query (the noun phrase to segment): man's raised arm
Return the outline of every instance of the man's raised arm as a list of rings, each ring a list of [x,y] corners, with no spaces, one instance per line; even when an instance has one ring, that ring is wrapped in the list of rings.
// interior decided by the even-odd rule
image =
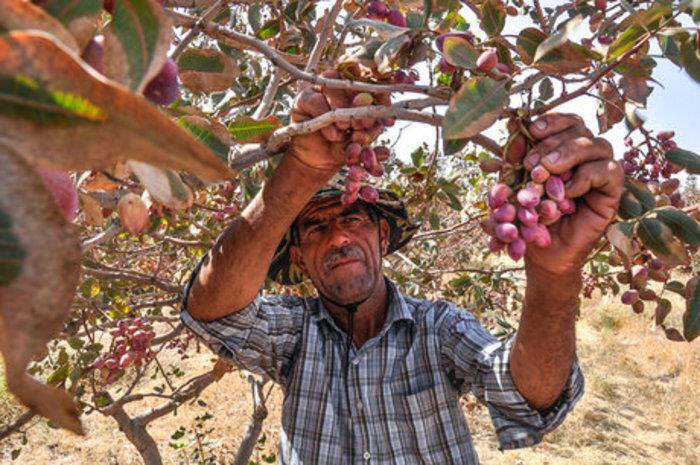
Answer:
[[[273,175],[247,207],[220,235],[204,260],[201,268],[191,287],[187,301],[187,310],[195,320],[213,320],[242,309],[253,300],[263,284],[274,253],[279,243],[296,216],[308,201],[345,163],[344,146],[345,132],[333,124],[315,133],[295,137],[288,152],[284,155]],[[292,110],[292,122],[298,122],[313,118],[336,107],[350,106],[346,95],[334,90],[325,90],[322,94],[318,88],[305,90],[296,100]]]

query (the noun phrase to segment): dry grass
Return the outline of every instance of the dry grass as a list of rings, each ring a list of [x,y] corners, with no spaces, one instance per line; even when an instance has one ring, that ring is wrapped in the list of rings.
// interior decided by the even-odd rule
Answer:
[[[666,341],[660,331],[650,331],[650,314],[636,315],[616,302],[602,298],[585,302],[578,328],[578,355],[587,380],[586,393],[576,409],[559,429],[547,436],[541,444],[532,448],[503,452],[498,451],[489,418],[484,408],[471,408],[467,418],[483,465],[608,465],[656,464],[700,465],[700,369],[700,341],[689,345]],[[132,445],[119,433],[113,420],[94,414],[84,418],[88,435],[83,439],[49,428],[44,421],[36,421],[27,433],[28,443],[15,463],[10,461],[9,453],[20,441],[16,436],[0,444],[0,463],[62,464],[137,464],[142,462]],[[229,463],[244,431],[250,410],[250,392],[240,374],[232,372],[202,395],[205,406],[189,405],[179,410],[177,415],[162,419],[149,429],[160,446],[165,463],[188,463],[184,456],[194,450],[177,451],[168,446],[171,434],[179,427],[193,428],[195,417],[209,411],[215,414],[215,418],[204,423],[206,428],[213,428],[205,449],[219,459],[214,463]],[[271,412],[264,429],[266,440],[252,458],[261,463],[275,453],[281,396],[276,388],[270,400]],[[185,371],[196,372],[209,365],[210,354],[204,352],[186,361]],[[6,421],[19,410],[0,394],[0,421]],[[138,405],[139,411],[158,402]]]

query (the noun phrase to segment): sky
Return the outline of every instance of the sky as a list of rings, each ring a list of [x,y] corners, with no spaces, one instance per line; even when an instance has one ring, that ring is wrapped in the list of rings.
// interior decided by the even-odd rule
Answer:
[[[667,130],[674,130],[676,134],[675,140],[680,147],[700,154],[700,83],[695,82],[682,70],[665,58],[659,58],[653,76],[664,88],[653,82],[648,83],[654,89],[648,100],[647,109],[641,112],[647,119],[644,126],[652,131]],[[434,129],[424,124],[400,122],[386,135],[393,140],[398,134],[398,128],[409,126],[404,132],[395,147],[400,158],[407,159],[410,152],[422,142],[427,141],[431,147],[435,137]],[[589,127],[597,134],[596,109],[597,101],[592,97],[582,96],[556,109],[561,112],[576,113],[583,117]],[[613,144],[616,158],[621,158],[624,151],[623,141],[627,131],[623,121],[602,135]],[[507,17],[505,32],[517,34],[521,29],[530,25],[525,18]],[[484,133],[497,139],[499,132],[494,127]],[[427,68],[419,69],[423,82],[427,82]],[[582,23],[577,32],[582,35],[587,33],[587,25]],[[478,34],[485,35],[478,27],[478,22],[474,22],[472,28]],[[468,20],[474,21],[474,16],[469,17],[470,11],[463,12]],[[658,51],[652,40],[651,52]],[[407,95],[395,98],[394,101],[411,97]],[[546,6],[555,2],[543,2]]]

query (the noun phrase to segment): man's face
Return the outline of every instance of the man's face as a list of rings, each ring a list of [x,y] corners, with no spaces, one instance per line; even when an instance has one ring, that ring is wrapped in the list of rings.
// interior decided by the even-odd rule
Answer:
[[[344,207],[336,197],[325,202],[315,203],[305,208],[300,215],[297,224],[299,246],[292,245],[291,250],[292,259],[312,281],[319,291],[340,304],[359,302],[369,297],[383,279],[381,269],[381,257],[385,253],[388,242],[388,224],[385,219],[380,219],[378,224],[374,222],[363,204],[359,202]]]

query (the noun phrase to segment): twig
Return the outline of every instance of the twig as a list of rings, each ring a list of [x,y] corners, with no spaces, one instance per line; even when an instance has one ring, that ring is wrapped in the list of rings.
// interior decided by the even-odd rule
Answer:
[[[542,29],[548,36],[550,32],[550,27],[546,20],[545,20],[544,16],[539,0],[534,0],[535,14],[537,18],[537,22],[539,23]]]
[[[280,86],[282,75],[282,71],[277,68],[273,68],[271,76],[267,88],[259,105],[256,109],[252,116],[255,119],[261,119],[268,115],[275,101],[275,97]]]
[[[216,14],[218,10],[226,1],[224,0],[217,0],[205,10],[197,21],[187,34],[177,46],[170,56],[171,60],[176,60],[189,44],[196,36],[200,32],[202,25],[208,21]]]
[[[525,267],[512,267],[514,268],[492,269],[466,268],[455,269],[449,270],[426,270],[425,273],[430,274],[462,273],[494,274],[502,273],[519,271],[523,271]]]
[[[342,5],[342,0],[336,0],[330,12],[326,13],[325,21],[321,32],[318,37],[318,39],[312,51],[304,71],[308,73],[313,73],[320,60],[327,42],[333,30],[334,25]]]
[[[414,235],[413,240],[422,240],[438,236],[445,235],[452,233],[461,228],[470,224],[477,219],[483,215],[479,214],[474,216],[473,216],[464,221],[450,227],[444,229],[432,231],[421,233]]]
[[[84,253],[96,246],[108,241],[123,231],[123,230],[120,224],[115,224],[106,230],[95,236],[85,240],[81,244],[81,248],[83,253]]]
[[[22,414],[12,423],[4,427],[0,431],[0,440],[1,440],[16,432],[23,426],[36,416],[36,413],[30,410],[27,410]]]
[[[103,278],[115,279],[119,279],[151,285],[169,292],[178,293],[178,294],[182,292],[182,286],[171,282],[159,279],[153,276],[124,270],[120,271],[102,270],[91,268],[84,266],[82,268],[84,272],[90,275]]]

